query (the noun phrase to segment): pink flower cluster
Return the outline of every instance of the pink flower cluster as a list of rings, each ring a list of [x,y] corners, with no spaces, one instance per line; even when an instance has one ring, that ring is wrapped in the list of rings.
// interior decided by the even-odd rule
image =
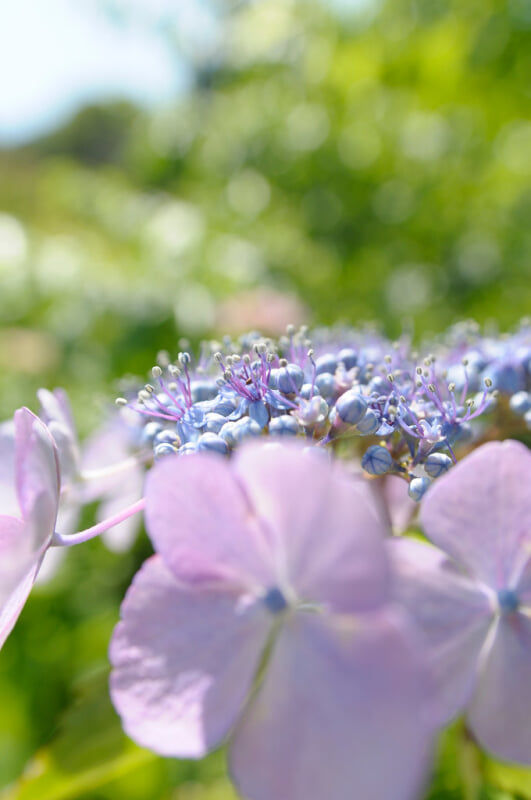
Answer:
[[[164,756],[199,758],[228,740],[230,772],[242,796],[251,800],[344,800],[345,796],[374,800],[413,800],[428,780],[436,733],[451,719],[464,712],[472,735],[491,753],[510,761],[531,765],[531,452],[517,441],[491,442],[471,453],[431,486],[421,503],[420,520],[424,538],[396,535],[407,523],[412,508],[397,484],[379,484],[352,472],[320,450],[272,441],[244,444],[231,459],[209,452],[163,458],[148,472],[141,500],[142,468],[138,459],[106,460],[106,468],[92,473],[84,466],[64,394],[41,393],[43,420],[22,408],[0,430],[0,645],[6,640],[24,604],[48,548],[82,542],[128,520],[145,506],[145,525],[155,551],[132,580],[111,643],[111,695],[127,733],[140,744]],[[84,501],[98,497],[107,507],[107,518],[79,534],[56,529],[66,506],[71,520]]]

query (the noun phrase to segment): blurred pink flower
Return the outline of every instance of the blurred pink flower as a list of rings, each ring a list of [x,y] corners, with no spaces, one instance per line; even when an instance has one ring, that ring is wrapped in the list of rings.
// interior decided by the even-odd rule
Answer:
[[[278,335],[285,333],[288,324],[300,325],[310,319],[309,311],[298,298],[291,294],[285,293],[269,288],[259,288],[240,292],[220,303],[217,310],[216,327],[220,330],[233,333],[239,333],[250,330],[259,330],[265,334]]]
[[[59,502],[59,466],[56,446],[45,425],[26,407],[15,411],[14,423],[3,423],[0,432],[0,495],[1,509],[4,515],[0,517],[0,648],[9,635],[24,605],[34,582],[44,555],[52,540]]]
[[[388,544],[398,573],[397,598],[406,606],[424,633],[434,670],[439,679],[448,719],[465,707],[469,726],[482,745],[504,759],[531,765],[531,453],[523,444],[512,441],[486,443],[454,467],[429,490],[421,509],[421,521],[426,533],[437,547],[415,540],[396,540]]]
[[[146,480],[146,525],[157,553],[142,566],[127,594],[111,644],[111,695],[129,735],[142,745],[164,755],[199,758],[231,734],[230,772],[243,795],[254,800],[343,800],[348,796],[378,800],[409,800],[420,790],[429,763],[434,727],[431,686],[423,665],[423,657],[403,615],[389,604],[390,577],[382,524],[371,491],[363,480],[353,480],[339,465],[293,446],[255,444],[244,446],[230,462],[213,455],[170,456],[156,464]]]

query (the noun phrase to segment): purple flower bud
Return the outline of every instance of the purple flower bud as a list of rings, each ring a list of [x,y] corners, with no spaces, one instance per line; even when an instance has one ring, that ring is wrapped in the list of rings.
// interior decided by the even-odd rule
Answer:
[[[178,451],[177,447],[172,444],[168,442],[163,442],[155,446],[154,450],[155,460],[170,455],[175,455]],[[183,448],[179,448],[179,454]],[[187,445],[182,446],[186,447]]]
[[[384,447],[379,445],[375,445],[368,448],[368,449],[363,456],[361,462],[362,468],[370,474],[375,476],[382,475],[389,471],[393,463],[392,457],[388,450]]]
[[[449,470],[453,463],[450,457],[442,453],[430,453],[424,462],[424,469],[429,476],[433,478],[437,478],[441,475]]]
[[[229,451],[229,447],[224,439],[212,432],[206,432],[200,436],[196,444],[196,448],[198,452],[204,451],[211,452],[216,452],[222,455],[227,455]]]
[[[329,373],[333,375],[336,371],[338,362],[337,357],[330,353],[321,356],[315,361],[316,367],[316,374],[319,375],[323,373]]]
[[[277,377],[277,388],[285,394],[295,393],[299,392],[304,382],[304,374],[301,368],[297,364],[290,363],[286,367],[282,367],[278,370]]]
[[[512,396],[509,403],[511,410],[515,413],[519,415],[524,415],[527,411],[531,410],[531,396],[528,392],[524,391],[519,391]]]
[[[269,424],[269,433],[274,436],[295,435],[299,434],[299,425],[294,417],[287,415],[282,415],[272,419]]]
[[[358,432],[363,435],[374,435],[380,426],[380,418],[376,412],[372,409],[368,409],[365,415],[356,426]]]
[[[344,393],[338,400],[335,407],[339,418],[342,422],[349,424],[358,424],[364,416],[367,410],[367,403],[363,396],[357,391],[353,389]]]
[[[411,481],[409,485],[408,492],[409,497],[415,501],[415,502],[419,502],[431,484],[430,478],[425,477],[414,477]]]
[[[329,373],[323,373],[316,376],[315,385],[322,397],[328,399],[332,397],[336,394],[336,385],[334,376]]]

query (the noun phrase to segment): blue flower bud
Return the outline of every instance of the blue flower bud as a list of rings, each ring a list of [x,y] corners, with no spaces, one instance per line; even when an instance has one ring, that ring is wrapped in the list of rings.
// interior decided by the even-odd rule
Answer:
[[[392,389],[387,380],[381,376],[376,376],[370,380],[369,385],[369,389],[371,393],[375,392],[378,396],[383,395],[389,395]]]
[[[445,454],[433,452],[429,454],[425,460],[423,465],[426,472],[431,478],[437,478],[441,475],[449,470],[453,463],[450,457]]]
[[[372,409],[368,409],[363,418],[356,424],[356,428],[359,433],[363,435],[374,435],[380,426],[380,416]]]
[[[297,435],[300,430],[296,419],[288,415],[282,415],[272,419],[269,424],[269,432],[271,436]]]
[[[163,430],[163,426],[159,422],[149,421],[144,426],[142,430],[141,437],[141,444],[151,446],[156,435]]]
[[[426,477],[414,477],[411,481],[409,485],[408,492],[409,497],[415,501],[415,502],[419,502],[431,484],[430,479]]]
[[[278,377],[279,369],[275,368],[273,368],[270,373],[268,380],[268,387],[272,389],[277,389],[278,387]]]
[[[233,448],[236,444],[236,440],[234,436],[234,429],[237,423],[229,420],[219,431],[219,436],[228,444],[229,448]]]
[[[524,391],[519,391],[512,396],[509,403],[511,410],[515,413],[519,415],[524,415],[527,411],[531,410],[531,396],[528,392]]]
[[[226,422],[226,418],[222,415],[218,413],[214,412],[206,413],[205,420],[205,431],[213,433],[218,434],[221,429]]]
[[[338,357],[338,361],[343,363],[346,369],[349,370],[356,366],[357,362],[357,353],[353,349],[349,348],[345,348],[339,351]]]
[[[300,396],[304,399],[309,400],[312,396],[320,395],[318,388],[314,385],[312,389],[312,383],[304,383],[300,391]]]
[[[228,445],[224,439],[214,433],[208,432],[200,436],[196,444],[197,451],[199,452],[203,451],[220,453],[222,455],[227,455],[229,451]]]
[[[180,439],[177,433],[170,429],[164,429],[157,433],[153,440],[154,447],[155,446],[165,443],[171,444],[176,447],[179,447],[181,443]]]
[[[332,398],[336,393],[336,384],[334,376],[329,373],[323,373],[316,376],[315,385],[320,395],[325,398],[328,399]]]
[[[259,424],[250,417],[245,417],[235,422],[232,431],[232,435],[236,444],[240,444],[245,439],[251,437],[259,436],[262,430]],[[222,436],[224,428],[220,432],[220,436]]]
[[[191,382],[191,395],[193,403],[214,399],[218,392],[218,388],[215,382],[210,380],[198,380]]]
[[[172,455],[177,453],[177,447],[167,442],[164,442],[157,445],[154,449],[154,455],[157,460],[168,455]]]
[[[364,416],[367,410],[367,404],[365,399],[358,391],[351,389],[341,395],[337,401],[335,406],[338,417],[343,423],[350,424],[358,424]]]
[[[234,395],[223,394],[225,395],[219,395],[213,407],[213,411],[223,416],[227,417],[233,413],[239,404],[239,399]]]
[[[303,371],[297,364],[290,363],[286,366],[278,369],[277,378],[277,388],[285,394],[296,393],[300,390],[304,382],[304,375]]]
[[[338,362],[336,357],[332,354],[328,353],[323,355],[316,359],[316,374],[329,373],[333,375],[337,368]]]
[[[392,457],[388,450],[384,447],[379,445],[375,445],[368,448],[368,449],[363,456],[361,462],[363,469],[372,475],[376,476],[385,474],[392,467],[393,461]]]
[[[196,444],[191,442],[187,442],[179,448],[178,453],[180,455],[190,455],[196,453],[197,449]]]

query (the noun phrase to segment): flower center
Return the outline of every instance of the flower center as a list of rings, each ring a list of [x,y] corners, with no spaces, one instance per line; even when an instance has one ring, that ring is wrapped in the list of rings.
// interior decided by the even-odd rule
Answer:
[[[519,599],[517,594],[514,590],[506,589],[500,589],[497,594],[497,598],[500,611],[503,614],[513,613],[517,611],[519,607]]]
[[[289,606],[284,595],[278,587],[270,587],[263,596],[262,600],[269,612],[276,615],[281,613]]]

